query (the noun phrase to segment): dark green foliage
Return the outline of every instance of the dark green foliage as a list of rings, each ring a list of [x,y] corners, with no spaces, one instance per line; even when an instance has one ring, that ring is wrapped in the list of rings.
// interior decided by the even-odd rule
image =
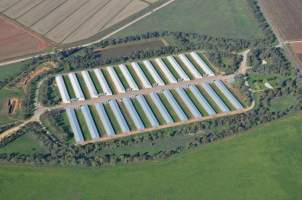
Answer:
[[[57,104],[61,101],[61,97],[60,96],[57,88],[54,83],[55,82],[55,78],[53,76],[52,78],[45,80],[40,87],[39,93],[40,101],[41,101],[43,105],[48,106],[56,105]]]

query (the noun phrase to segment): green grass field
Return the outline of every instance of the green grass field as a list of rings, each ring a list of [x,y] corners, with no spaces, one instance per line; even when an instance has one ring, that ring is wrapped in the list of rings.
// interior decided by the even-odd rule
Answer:
[[[8,64],[10,65],[1,66],[0,69],[0,81],[2,81],[6,79],[14,78],[20,74],[25,70],[25,65],[28,63],[26,62],[20,62],[22,63]]]
[[[264,36],[258,25],[253,13],[246,0],[176,0],[174,3],[147,17],[122,31],[113,37],[120,37],[147,32],[160,31],[172,31],[195,32],[215,36],[222,36],[226,37],[248,39],[263,38]]]
[[[13,88],[9,88],[5,87],[0,90],[0,126],[5,124],[18,121],[23,119],[23,118],[21,110],[19,110],[14,114],[9,115],[8,112],[8,106],[7,108],[8,99],[11,98],[15,97],[20,99],[24,93],[21,89]]]
[[[302,147],[301,143],[302,137],[302,127],[301,123],[302,113],[300,113],[272,123],[258,127],[244,134],[221,141],[172,158],[168,160],[149,162],[124,166],[110,167],[98,169],[86,168],[37,167],[0,165],[0,175],[1,185],[0,194],[3,199],[93,199],[174,199],[214,199],[235,200],[239,199],[252,200],[296,200],[302,198],[302,172],[301,168],[302,162]]]
[[[282,96],[272,100],[270,107],[270,110],[274,112],[276,112],[280,111],[285,110],[290,107],[290,106],[295,105],[299,102],[298,101],[297,97],[290,95],[286,96]]]
[[[32,133],[26,133],[15,140],[6,146],[2,148],[0,148],[0,153],[6,153],[21,152],[26,154],[39,153],[44,153],[46,152],[46,148],[42,145]]]

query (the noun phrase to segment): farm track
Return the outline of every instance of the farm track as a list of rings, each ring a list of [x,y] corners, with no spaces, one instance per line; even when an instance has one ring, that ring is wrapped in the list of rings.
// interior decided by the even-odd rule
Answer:
[[[250,51],[250,49],[248,49],[243,52],[239,54],[242,56],[243,56],[243,61],[241,63],[238,71],[237,74],[246,74],[248,69],[249,69],[249,67],[247,63],[248,55]]]

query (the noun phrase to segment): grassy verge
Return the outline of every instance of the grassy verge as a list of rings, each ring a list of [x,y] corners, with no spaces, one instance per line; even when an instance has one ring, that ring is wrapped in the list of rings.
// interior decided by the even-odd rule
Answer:
[[[117,75],[122,83],[124,87],[126,90],[130,88],[130,87],[127,80],[125,79],[128,78],[124,76],[120,68],[118,67],[114,67],[115,72],[116,70]]]
[[[160,125],[162,125],[166,124],[166,123],[162,115],[161,115],[159,110],[155,104],[152,100],[150,96],[148,95],[146,96],[145,97],[145,98],[148,103],[149,104],[152,111],[155,115],[157,119],[158,120]]]
[[[190,57],[192,56],[188,55],[190,54],[186,54],[186,56],[188,59],[193,65],[202,76],[206,75],[205,74],[205,73],[200,66],[196,63],[194,59]]]
[[[82,131],[84,139],[84,140],[88,141],[86,140],[91,140],[91,137],[88,127],[84,118],[84,116],[80,109],[79,110],[75,110],[75,111],[79,125]]]
[[[207,65],[214,73],[217,72],[216,67],[213,66],[210,62],[208,58],[208,56],[207,58],[205,54],[204,56],[204,54],[200,52],[196,52],[200,57]]]
[[[146,68],[144,64],[139,62],[140,63],[138,63],[145,75],[151,84],[152,85],[156,84],[156,82],[153,78],[149,72]]]
[[[126,108],[126,107],[123,102],[117,102],[119,103],[119,107],[120,107],[123,114],[126,120],[128,125],[129,125],[130,130],[135,130],[137,129],[134,122],[131,117],[131,113],[129,113],[127,109]]]
[[[206,91],[201,85],[196,85],[196,86],[199,90],[201,93],[212,107],[215,111],[217,113],[222,112],[220,108],[219,107],[215,102]]]
[[[187,89],[185,89],[186,92],[189,97],[195,105],[197,108],[202,114],[202,116],[208,116],[208,114],[204,107],[199,103],[197,99],[194,95],[191,90]]]
[[[122,131],[122,130],[112,110],[109,104],[107,103],[105,103],[104,106],[106,112],[108,117],[109,118],[113,128],[116,134],[121,133]]]
[[[35,133],[26,133],[10,143],[7,146],[0,148],[0,153],[16,153],[27,154],[42,153],[46,153],[47,151],[47,150],[39,141],[34,134]]]
[[[81,74],[77,73],[76,72],[76,76],[77,78],[83,93],[85,97],[85,99],[87,99],[91,98],[86,84],[85,83],[83,78]]]
[[[133,104],[135,108],[142,120],[146,128],[148,128],[152,127],[150,122],[146,114],[143,110],[137,99],[132,99]]]
[[[179,122],[180,120],[177,114],[171,105],[168,100],[163,93],[160,93],[158,94],[161,100],[166,107],[170,115],[175,122]]]
[[[194,117],[193,116],[193,115],[182,99],[175,90],[170,90],[172,94],[178,103],[185,113],[186,115],[189,119]]]
[[[179,80],[181,78],[175,69],[170,63],[167,59],[168,58],[162,58],[163,62],[165,63],[167,67],[176,79]]]
[[[210,85],[213,89],[218,95],[227,106],[229,109],[233,111],[233,110],[237,110],[236,109],[227,98],[224,94],[214,83],[210,83]]]
[[[94,106],[88,105],[90,106],[88,106],[91,113],[93,119],[100,135],[100,137],[101,137],[106,134],[105,128],[104,127],[100,119],[96,109]]]
[[[44,114],[40,118],[43,125],[44,126],[60,140],[64,142],[70,143],[73,142],[73,135],[69,122],[66,112],[63,112],[57,115],[53,115],[52,113],[48,113],[48,112]]]
[[[116,87],[115,87],[111,77],[110,76],[110,75],[106,69],[103,69],[102,72],[104,76],[104,77],[106,80],[110,89],[111,89],[112,93],[112,94],[116,94],[117,92]]]
[[[174,57],[175,59],[182,68],[183,70],[191,80],[194,80],[195,79],[191,72],[190,72],[184,63],[176,56]]]
[[[169,81],[167,77],[163,71],[161,69],[156,62],[152,61],[150,61],[154,67],[154,68],[157,72],[165,84],[169,84]]]
[[[76,98],[76,97],[75,93],[71,84],[71,81],[70,81],[68,76],[66,75],[64,75],[63,78],[66,88],[68,92],[69,96],[71,99]]]
[[[3,81],[9,79],[15,78],[19,75],[26,70],[26,64],[30,63],[27,61],[24,62],[11,64],[3,66],[0,67],[0,81]]]
[[[88,71],[94,85],[98,93],[99,94],[103,93],[103,91],[101,85],[100,85],[94,72],[92,71]]]
[[[131,66],[128,64],[126,64],[127,68],[129,72],[132,76],[139,88],[142,89],[143,87],[141,86],[143,86],[141,81],[140,80],[138,76],[133,69],[132,66]]]

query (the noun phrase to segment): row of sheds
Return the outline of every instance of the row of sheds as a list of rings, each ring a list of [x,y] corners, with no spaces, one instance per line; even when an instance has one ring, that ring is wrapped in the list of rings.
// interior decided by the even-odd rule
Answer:
[[[82,76],[87,89],[91,98],[96,98],[100,96],[96,89],[95,84],[99,84],[100,85],[104,95],[112,95],[113,93],[103,73],[100,69],[94,69],[92,73],[94,73],[96,77],[98,82],[96,83],[93,82],[88,71],[84,71],[80,72]],[[165,82],[162,76],[158,72],[156,68],[152,62],[146,59],[143,63],[145,69],[150,75],[157,85],[164,86]],[[132,62],[131,66],[133,70],[136,74],[143,88],[151,88],[153,87],[141,66],[137,62]],[[164,61],[160,58],[155,58],[154,62],[159,68],[162,72],[169,84],[177,83],[178,81]],[[117,93],[125,93],[126,89],[119,77],[114,67],[110,66],[106,68],[106,69],[109,74],[110,78],[115,88]],[[133,76],[125,64],[120,64],[118,67],[121,73],[127,82],[130,89],[134,91],[138,91],[139,87]],[[188,81],[191,79],[176,59],[172,56],[165,57],[169,63],[177,73],[181,80]],[[84,95],[80,84],[75,73],[69,73],[68,77],[70,81],[77,100],[86,100]],[[202,78],[202,75],[195,67],[185,54],[181,54],[177,56],[190,73],[196,78]],[[67,89],[65,85],[61,74],[56,77],[56,82],[58,86],[62,99],[63,103],[67,103],[70,102],[70,97]],[[214,73],[195,51],[189,54],[196,64],[197,63],[208,76],[214,76]]]
[[[194,118],[202,118],[203,114],[199,110],[195,103],[194,103],[182,87],[175,89],[175,94],[168,90],[163,90],[162,95],[168,100],[164,103],[157,93],[150,93],[149,97],[152,100],[153,104],[159,112],[166,124],[171,124],[175,122],[168,109],[173,109],[173,111],[177,116],[180,121],[186,121],[190,119],[189,114],[185,111],[184,106],[186,107]],[[125,97],[121,100],[123,103],[127,111],[128,115],[125,115],[116,100],[110,100],[109,105],[122,133],[127,133],[131,131],[128,123],[128,119],[124,116],[129,116],[133,122],[137,130],[144,130],[146,127],[132,101],[129,97]],[[102,135],[112,136],[116,134],[112,124],[112,119],[110,119],[106,112],[103,104],[98,103],[95,106],[99,118],[102,123],[106,133],[99,133],[99,131],[96,127],[95,122],[98,121],[93,118],[87,105],[80,108],[83,115],[92,139],[98,139]],[[155,128],[161,125],[153,112],[154,110],[142,95],[135,96],[135,98],[149,122],[151,127]],[[198,87],[194,85],[191,85],[187,88],[210,117],[216,114],[216,112],[202,93]],[[231,111],[218,94],[217,94],[209,83],[204,83],[202,87],[223,113]],[[84,141],[82,133],[73,109],[68,108],[67,113],[70,124],[75,135],[76,142],[79,143]],[[236,98],[221,81],[215,81],[211,84],[215,84],[219,89],[232,104],[237,109],[242,109],[243,107],[239,101]],[[167,102],[170,106],[166,106]],[[175,97],[176,94],[178,98]]]

